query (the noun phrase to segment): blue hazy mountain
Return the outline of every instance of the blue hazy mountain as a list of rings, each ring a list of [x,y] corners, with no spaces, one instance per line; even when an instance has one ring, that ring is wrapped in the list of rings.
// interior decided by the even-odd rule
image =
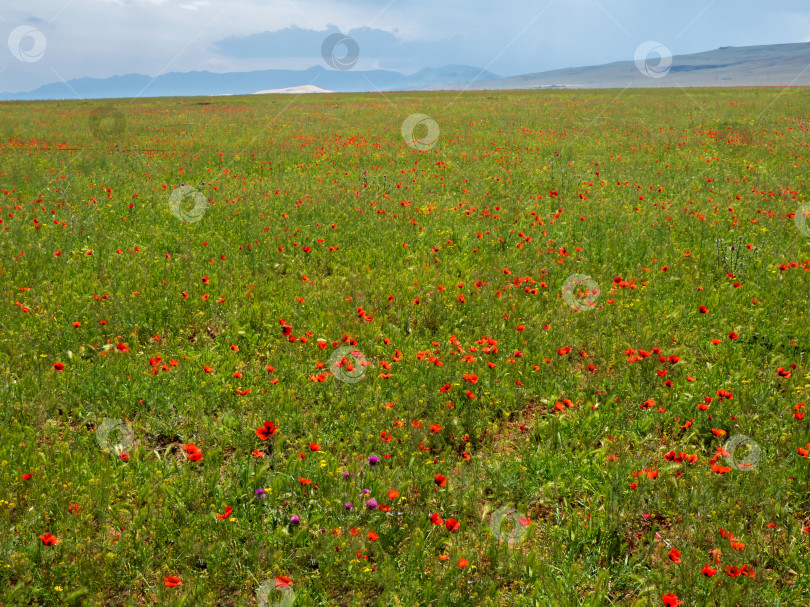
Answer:
[[[0,100],[87,99],[179,96],[232,95],[249,94],[259,91],[309,85],[337,92],[416,90],[429,87],[496,79],[497,75],[469,66],[449,65],[441,68],[427,68],[408,76],[395,71],[383,70],[331,70],[318,66],[303,70],[267,70],[247,72],[216,73],[205,71],[167,73],[154,78],[145,75],[131,74],[106,78],[81,78],[44,85],[32,91],[20,93],[0,93]]]

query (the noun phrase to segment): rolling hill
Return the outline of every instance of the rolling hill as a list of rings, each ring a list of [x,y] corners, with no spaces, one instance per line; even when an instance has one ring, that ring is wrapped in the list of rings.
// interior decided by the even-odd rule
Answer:
[[[715,50],[693,54],[672,56],[669,68],[661,63],[658,55],[653,55],[646,64],[655,76],[644,75],[634,60],[630,60],[595,66],[572,68],[474,82],[470,84],[433,87],[428,89],[472,90],[528,89],[539,88],[614,88],[756,86],[810,86],[810,43],[736,47],[725,47]],[[660,72],[655,72],[660,64]]]

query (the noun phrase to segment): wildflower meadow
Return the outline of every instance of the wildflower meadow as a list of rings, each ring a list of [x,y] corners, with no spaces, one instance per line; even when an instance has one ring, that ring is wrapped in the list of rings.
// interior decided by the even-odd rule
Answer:
[[[226,96],[103,101],[4,102],[0,114],[0,605],[172,606],[745,606],[808,605],[810,531],[810,201],[810,96],[801,88],[667,89]]]

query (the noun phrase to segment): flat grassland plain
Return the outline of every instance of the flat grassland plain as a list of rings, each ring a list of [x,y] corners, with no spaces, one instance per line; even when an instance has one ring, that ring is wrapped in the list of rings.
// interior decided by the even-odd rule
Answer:
[[[0,602],[4,605],[484,605],[801,605],[810,594],[810,416],[804,404],[810,394],[810,226],[807,222],[810,96],[805,89],[666,89],[190,98],[0,104],[0,282]]]

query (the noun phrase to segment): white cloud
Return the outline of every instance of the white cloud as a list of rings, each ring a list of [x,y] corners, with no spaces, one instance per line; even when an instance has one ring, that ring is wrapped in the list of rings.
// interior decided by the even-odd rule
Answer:
[[[208,0],[195,0],[194,2],[187,4],[183,4],[179,5],[180,9],[189,10],[195,11],[202,7],[208,6],[209,4]]]

